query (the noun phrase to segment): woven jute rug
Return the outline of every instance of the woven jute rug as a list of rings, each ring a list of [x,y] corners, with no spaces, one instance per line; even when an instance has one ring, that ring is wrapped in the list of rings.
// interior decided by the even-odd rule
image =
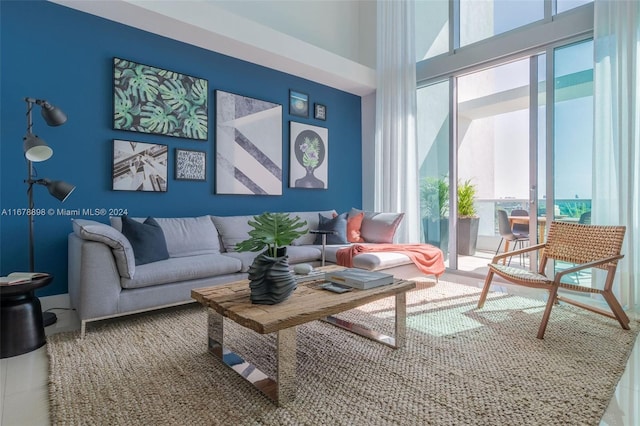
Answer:
[[[408,294],[407,344],[403,349],[395,350],[319,321],[298,327],[298,391],[296,399],[281,408],[207,352],[206,311],[197,305],[124,318],[92,326],[82,341],[77,331],[48,337],[50,416],[53,425],[438,425],[597,425],[611,398],[640,327],[634,320],[631,331],[622,330],[616,321],[570,306],[555,306],[543,341],[535,338],[544,306],[543,302],[510,295],[493,293],[482,310],[475,309],[480,289],[442,281],[435,285],[422,287]],[[273,377],[275,335],[260,336],[227,320],[225,331],[226,344]],[[393,298],[388,298],[341,315],[391,334],[393,329]]]

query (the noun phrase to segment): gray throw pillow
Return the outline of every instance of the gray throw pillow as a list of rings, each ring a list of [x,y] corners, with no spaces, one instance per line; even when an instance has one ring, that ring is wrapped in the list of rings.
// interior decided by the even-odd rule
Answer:
[[[319,221],[318,230],[329,231],[336,232],[333,234],[328,234],[326,240],[326,244],[348,244],[346,232],[347,232],[347,213],[343,213],[332,218],[328,218],[319,213]],[[322,244],[322,235],[317,233],[315,241],[316,245]]]
[[[130,242],[133,249],[136,265],[141,265],[167,259],[169,258],[165,237],[161,227],[155,219],[149,217],[142,223],[130,218],[126,215],[122,215],[122,233]]]

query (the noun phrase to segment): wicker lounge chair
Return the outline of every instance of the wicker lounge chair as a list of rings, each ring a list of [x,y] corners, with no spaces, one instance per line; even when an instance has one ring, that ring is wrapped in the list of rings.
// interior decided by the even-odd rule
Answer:
[[[512,251],[495,256],[492,260],[478,304],[478,308],[483,308],[494,274],[499,276],[511,283],[533,288],[545,289],[549,291],[549,297],[538,332],[537,338],[543,338],[553,305],[561,301],[572,304],[596,313],[618,320],[623,329],[629,329],[629,319],[612,292],[613,281],[618,261],[625,256],[620,254],[626,228],[622,226],[604,226],[557,222],[553,221],[546,242],[518,250]],[[563,276],[591,268],[599,268],[607,271],[604,288],[587,287],[561,282]],[[541,252],[538,273],[501,264],[500,260],[539,249]],[[601,294],[608,304],[612,312],[605,311],[558,295],[558,288],[584,293]],[[575,266],[559,271],[551,279],[544,275],[548,260],[555,260],[575,264]]]

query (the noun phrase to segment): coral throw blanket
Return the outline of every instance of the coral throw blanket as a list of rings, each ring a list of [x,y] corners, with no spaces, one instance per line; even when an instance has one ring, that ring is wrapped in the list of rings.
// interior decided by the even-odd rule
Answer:
[[[445,272],[444,257],[442,251],[438,248],[432,245],[426,244],[373,244],[369,245],[353,244],[352,246],[339,249],[336,254],[338,265],[349,267],[353,267],[353,257],[361,253],[376,252],[394,252],[404,254],[412,260],[418,269],[427,275],[434,275],[438,277]]]

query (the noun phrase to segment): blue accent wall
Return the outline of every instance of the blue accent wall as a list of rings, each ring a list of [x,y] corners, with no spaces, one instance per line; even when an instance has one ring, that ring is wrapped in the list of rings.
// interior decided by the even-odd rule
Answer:
[[[26,132],[26,97],[45,99],[63,110],[68,115],[68,122],[58,127],[48,127],[41,116],[39,106],[34,109],[34,133],[46,141],[55,153],[49,160],[35,164],[38,177],[65,181],[77,185],[76,189],[64,203],[50,196],[44,186],[34,187],[35,208],[56,211],[35,217],[35,270],[54,274],[54,282],[37,293],[41,296],[67,293],[67,235],[72,231],[71,218],[82,218],[108,222],[108,216],[66,215],[59,209],[126,209],[131,216],[173,217],[178,216],[259,214],[264,211],[298,211],[334,209],[342,212],[361,205],[362,196],[361,131],[361,97],[310,81],[146,32],[58,5],[41,1],[1,1],[0,6],[1,29],[0,38],[0,124],[0,258],[1,274],[28,270],[28,218],[18,213],[27,208],[26,162],[23,154],[22,139]],[[283,104],[283,196],[215,195],[215,131],[214,102],[216,89]],[[209,81],[209,139],[205,142],[164,136],[112,130],[112,74],[114,56],[205,79]],[[113,139],[165,144],[169,147],[168,191],[164,193],[111,191]],[[289,165],[289,124],[292,120],[328,128],[328,190],[288,189]],[[201,150],[207,151],[207,182],[179,181],[174,179],[174,148]],[[310,108],[315,101],[327,106],[327,121],[293,117],[288,114],[288,98],[290,88],[309,94]]]

